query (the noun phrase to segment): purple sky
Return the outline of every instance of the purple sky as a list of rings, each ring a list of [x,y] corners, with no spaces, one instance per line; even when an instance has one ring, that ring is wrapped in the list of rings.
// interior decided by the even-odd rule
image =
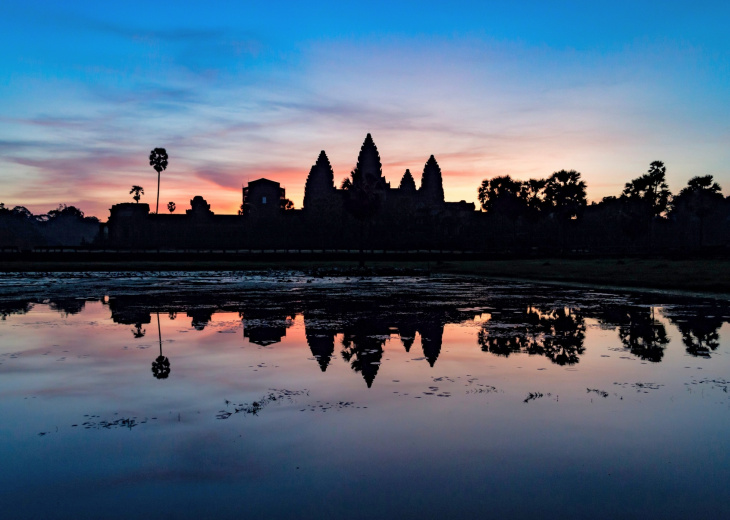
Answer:
[[[715,2],[592,2],[513,2],[460,2],[445,4],[422,2],[276,2],[252,6],[241,2],[215,4],[126,2],[108,8],[92,2],[7,2],[0,5],[0,36],[5,52],[0,53],[0,175],[3,185],[0,201],[9,206],[25,205],[38,214],[65,202],[106,220],[111,204],[132,199],[128,192],[133,183],[145,187],[143,202],[155,203],[156,174],[146,161],[152,147],[166,147],[171,163],[162,178],[161,205],[173,200],[182,212],[195,194],[203,195],[218,213],[234,213],[241,201],[240,185],[263,176],[281,182],[297,207],[301,207],[305,177],[322,148],[329,154],[338,183],[354,167],[364,134],[371,131],[383,160],[385,177],[395,185],[408,167],[418,182],[427,156],[434,154],[442,169],[447,200],[474,200],[481,180],[505,173],[519,179],[544,177],[561,168],[579,170],[587,182],[590,201],[621,193],[624,183],[644,173],[652,160],[664,160],[671,190],[677,192],[691,176],[713,174],[727,195],[730,182],[730,42],[725,33],[730,9]]]

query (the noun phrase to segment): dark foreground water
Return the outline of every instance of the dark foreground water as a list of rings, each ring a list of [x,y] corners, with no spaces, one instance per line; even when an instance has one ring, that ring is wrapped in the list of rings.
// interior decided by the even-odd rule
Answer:
[[[466,278],[316,276],[293,273],[167,273],[160,275],[3,275],[0,282],[0,504],[2,518],[617,518],[728,518],[730,514],[730,356],[730,308],[727,301],[656,294],[633,294],[474,280]]]

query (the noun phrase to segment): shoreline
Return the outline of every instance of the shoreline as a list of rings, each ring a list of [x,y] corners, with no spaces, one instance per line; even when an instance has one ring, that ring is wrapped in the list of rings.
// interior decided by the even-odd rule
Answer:
[[[58,260],[0,261],[0,273],[99,272],[210,271],[242,271],[297,270],[325,276],[352,275],[401,275],[448,274],[552,284],[575,284],[624,290],[653,290],[707,294],[717,297],[728,297],[730,293],[730,259],[687,259],[645,258],[587,259],[544,258],[540,259],[444,260],[425,259],[421,260],[368,259],[362,268],[356,260],[291,260],[273,261],[269,259],[253,260],[132,260],[124,261]]]

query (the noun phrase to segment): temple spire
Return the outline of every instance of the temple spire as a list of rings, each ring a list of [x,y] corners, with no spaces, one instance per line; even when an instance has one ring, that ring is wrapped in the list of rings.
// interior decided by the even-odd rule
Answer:
[[[303,205],[304,210],[311,209],[316,206],[315,201],[327,197],[335,192],[334,177],[333,170],[329,160],[324,150],[322,150],[316,162],[312,167],[306,181]]]
[[[401,180],[399,188],[402,192],[415,193],[416,189],[415,181],[409,169],[407,169],[404,174]]]
[[[359,178],[364,179],[368,177],[374,177],[373,182],[382,177],[382,165],[378,151],[370,133],[368,133],[361,148],[357,164],[357,170],[359,173]]]
[[[431,155],[424,167],[421,184],[419,192],[425,202],[433,204],[444,203],[444,194],[442,176],[440,168],[433,155]]]

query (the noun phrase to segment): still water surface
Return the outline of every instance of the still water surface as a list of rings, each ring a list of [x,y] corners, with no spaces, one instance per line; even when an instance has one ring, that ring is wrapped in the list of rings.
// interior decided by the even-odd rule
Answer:
[[[4,518],[408,518],[483,517],[602,518],[727,518],[730,514],[730,362],[730,305],[724,300],[472,280],[468,278],[315,276],[298,273],[165,273],[157,275],[65,275],[5,276],[0,283],[0,499]]]

